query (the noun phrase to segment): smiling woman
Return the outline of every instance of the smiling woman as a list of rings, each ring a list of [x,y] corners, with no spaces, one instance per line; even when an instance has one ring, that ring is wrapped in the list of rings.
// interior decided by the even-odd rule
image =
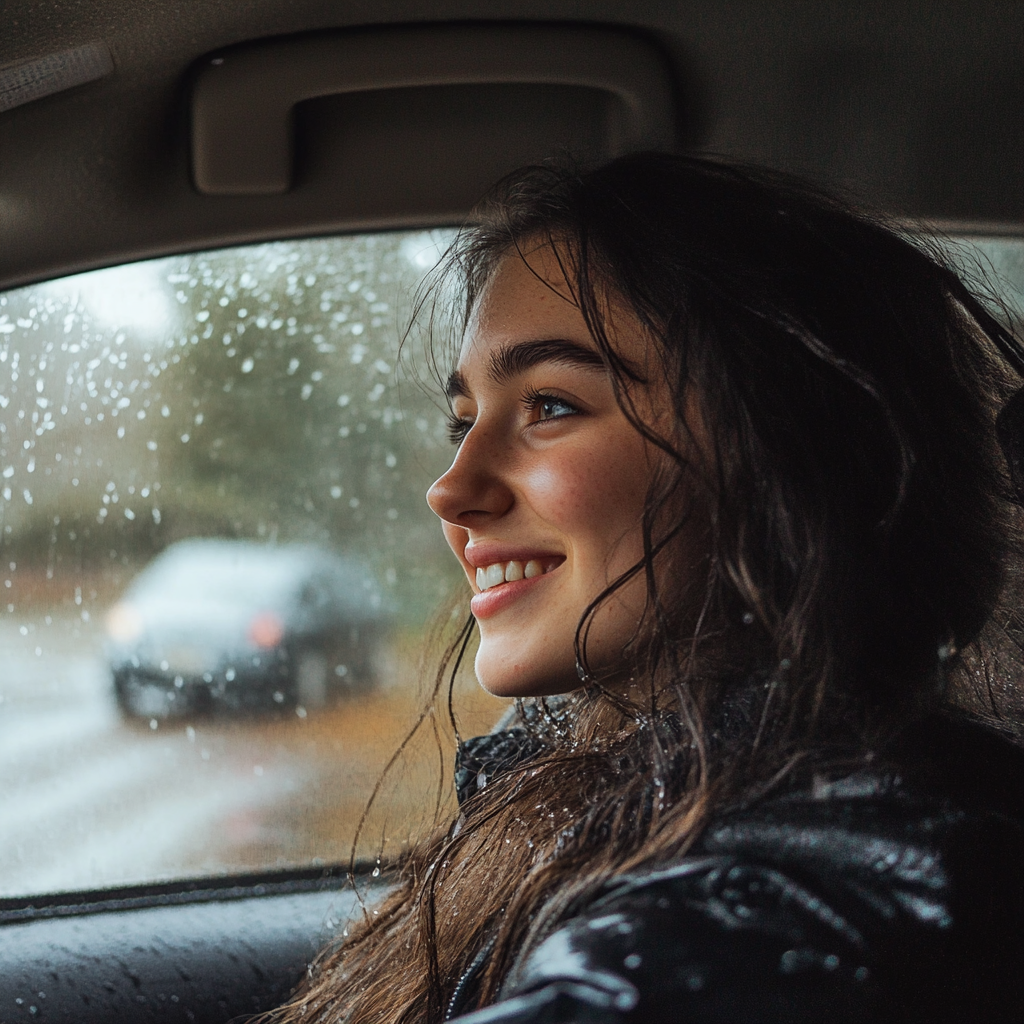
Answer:
[[[656,454],[620,409],[613,384],[551,248],[543,245],[522,258],[514,256],[501,264],[475,307],[459,363],[447,386],[453,409],[452,432],[460,447],[453,465],[430,489],[427,502],[443,522],[445,535],[476,591],[470,606],[481,632],[475,670],[482,686],[495,695],[508,697],[564,693],[577,685],[573,641],[576,628],[592,599],[643,557],[642,513]],[[598,617],[590,657],[599,661],[604,674],[612,673],[643,607],[642,579],[635,577],[630,598],[625,592]],[[642,339],[629,338],[638,357],[643,355]]]
[[[462,327],[448,382],[456,458],[427,495],[473,592],[471,618],[449,653],[456,667],[478,627],[477,678],[490,693],[517,698],[514,711],[492,735],[461,743],[456,766],[461,813],[412,850],[393,894],[319,964],[280,1020],[432,1022],[465,1014],[467,1023],[555,1021],[1015,1020],[1020,1014],[1024,759],[995,726],[995,698],[985,725],[967,712],[972,682],[1021,671],[1006,655],[1020,631],[1011,609],[1020,553],[1023,348],[1009,323],[963,285],[941,255],[807,185],[767,172],[653,153],[621,159],[586,175],[530,168],[501,183],[449,254],[448,268],[463,285]]]

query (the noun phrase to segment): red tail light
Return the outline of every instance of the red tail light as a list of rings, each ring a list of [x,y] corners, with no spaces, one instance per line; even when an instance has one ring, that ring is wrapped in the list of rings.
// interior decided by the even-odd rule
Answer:
[[[262,648],[271,648],[277,646],[283,638],[284,634],[283,624],[279,616],[272,612],[264,612],[255,616],[249,625],[248,638],[255,645]]]

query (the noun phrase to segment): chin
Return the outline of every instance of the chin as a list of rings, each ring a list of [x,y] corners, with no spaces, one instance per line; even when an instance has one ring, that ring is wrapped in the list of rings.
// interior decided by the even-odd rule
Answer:
[[[481,687],[495,697],[508,698],[551,696],[569,692],[580,687],[574,663],[570,666],[553,665],[541,667],[534,664],[528,672],[523,665],[510,664],[510,659],[486,651],[483,647],[477,653],[474,672]]]

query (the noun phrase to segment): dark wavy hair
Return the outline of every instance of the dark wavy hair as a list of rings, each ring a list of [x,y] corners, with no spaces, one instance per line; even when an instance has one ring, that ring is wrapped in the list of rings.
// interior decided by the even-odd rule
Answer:
[[[685,853],[710,816],[815,772],[877,756],[906,723],[947,703],[946,685],[990,619],[1019,546],[1009,473],[996,439],[996,414],[1021,383],[1024,353],[1010,329],[960,279],[938,250],[806,183],[764,170],[666,154],[639,154],[586,173],[537,166],[515,173],[496,186],[452,247],[445,266],[460,286],[462,325],[499,263],[539,244],[551,246],[608,369],[624,414],[666,457],[646,499],[643,560],[595,600],[576,632],[582,686],[557,713],[533,716],[540,754],[498,777],[409,855],[392,895],[344,943],[325,952],[304,989],[275,1019],[438,1022],[462,972],[483,948],[491,951],[476,997],[480,1006],[495,998],[521,947],[618,871]],[[647,584],[647,606],[626,652],[633,685],[611,691],[589,668],[586,642],[594,611],[615,589],[641,573]],[[646,381],[621,359],[605,329],[610,298],[634,316],[651,342]],[[700,580],[675,569],[694,486],[708,496],[707,560]],[[647,423],[636,397],[653,378],[665,383],[672,414]],[[464,653],[472,622],[449,647],[448,662]]]

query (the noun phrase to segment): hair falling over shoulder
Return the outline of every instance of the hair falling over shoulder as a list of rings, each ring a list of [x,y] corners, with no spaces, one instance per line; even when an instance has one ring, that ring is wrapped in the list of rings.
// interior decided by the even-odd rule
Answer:
[[[576,633],[582,685],[559,711],[532,724],[540,753],[490,782],[408,856],[387,899],[316,963],[300,993],[271,1020],[415,1024],[440,1022],[461,975],[482,949],[490,951],[475,1000],[482,1006],[496,998],[524,943],[531,943],[616,872],[686,852],[712,814],[756,799],[806,770],[869,757],[910,720],[952,700],[998,714],[992,695],[992,651],[1024,633],[994,614],[1019,551],[1017,498],[995,430],[998,412],[1024,381],[1024,349],[1002,316],[962,282],[941,252],[805,183],[771,172],[678,156],[641,153],[586,173],[544,167],[524,169],[499,183],[455,242],[445,265],[463,303],[456,337],[498,263],[534,243],[553,247],[632,425],[667,456],[645,503],[643,560],[592,604]],[[632,685],[612,693],[589,669],[586,644],[596,608],[637,573],[647,581],[646,609],[627,648]],[[613,347],[606,320],[611,302],[630,311],[651,341],[651,370],[667,383],[665,414],[648,423],[635,400],[638,378]],[[696,473],[710,497],[710,555],[699,587],[672,571],[688,509],[682,497]],[[450,647],[434,688],[464,651],[471,621]],[[1000,671],[1016,673],[1020,658],[1007,653]]]

